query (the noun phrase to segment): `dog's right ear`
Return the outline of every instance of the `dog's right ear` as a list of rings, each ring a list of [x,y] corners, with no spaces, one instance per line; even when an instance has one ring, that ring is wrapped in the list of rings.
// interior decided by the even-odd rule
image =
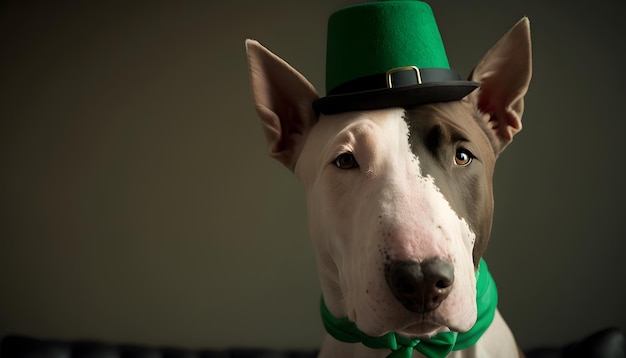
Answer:
[[[249,65],[252,92],[257,113],[262,120],[264,132],[269,146],[269,154],[293,171],[302,147],[306,132],[315,124],[317,118],[312,107],[312,102],[320,97],[316,90],[308,80],[286,62],[254,40],[246,40],[246,46]]]

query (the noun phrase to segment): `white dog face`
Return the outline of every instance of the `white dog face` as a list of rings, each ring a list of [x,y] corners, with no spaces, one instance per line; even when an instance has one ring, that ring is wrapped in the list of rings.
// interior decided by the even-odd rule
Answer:
[[[468,105],[459,103],[450,107],[447,112],[418,110],[419,115],[426,118],[414,118],[401,108],[323,116],[309,134],[294,171],[305,187],[311,233],[319,258],[321,271],[330,268],[329,277],[336,277],[332,291],[341,292],[348,316],[364,333],[375,336],[394,331],[410,336],[429,336],[443,330],[467,331],[476,320],[474,248],[477,234],[465,217],[477,205],[472,202],[460,215],[445,196],[462,196],[453,199],[456,204],[478,198],[467,191],[480,189],[473,184],[464,191],[446,189],[463,185],[463,181],[473,183],[487,181],[483,187],[488,188],[491,179],[482,162],[494,163],[495,157],[487,136],[483,133],[475,143],[459,140],[460,136],[468,137],[470,133],[443,116],[456,112],[456,120],[475,122],[471,112],[460,116],[458,110],[472,109]],[[454,265],[454,285],[449,295],[437,309],[426,313],[409,312],[392,294],[385,279],[386,266],[397,260],[422,261],[432,257],[445,258]],[[487,191],[480,198],[486,205],[492,202]],[[443,190],[436,185],[438,181],[451,183]],[[428,168],[436,168],[431,175]],[[470,128],[480,127],[476,122]],[[420,123],[411,125],[412,120]],[[490,211],[491,207],[481,208]]]

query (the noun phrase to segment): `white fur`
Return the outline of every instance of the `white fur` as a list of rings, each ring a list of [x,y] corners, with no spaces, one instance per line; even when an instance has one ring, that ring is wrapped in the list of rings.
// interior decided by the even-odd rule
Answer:
[[[430,176],[422,173],[419,159],[413,154],[408,141],[409,129],[403,117],[403,109],[387,109],[375,111],[346,113],[321,118],[319,123],[311,131],[296,166],[295,173],[305,186],[312,237],[320,262],[323,290],[331,312],[338,317],[348,316],[366,334],[377,336],[393,331],[412,336],[430,336],[443,330],[467,331],[476,321],[476,285],[472,253],[475,236],[466,221],[455,213]],[[392,295],[386,283],[383,271],[386,255],[392,259],[421,261],[431,257],[442,257],[451,261],[454,267],[455,279],[452,291],[437,310],[424,315],[407,311]],[[350,170],[340,169],[333,165],[333,158],[344,152],[353,153],[361,168]]]

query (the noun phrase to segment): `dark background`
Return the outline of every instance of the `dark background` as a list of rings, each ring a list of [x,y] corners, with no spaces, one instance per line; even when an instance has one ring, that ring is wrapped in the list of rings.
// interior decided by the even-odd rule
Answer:
[[[170,1],[0,2],[0,334],[17,333],[60,339],[86,338],[150,344],[170,344],[192,347],[258,346],[262,347],[318,347],[322,333],[317,307],[320,293],[312,249],[308,239],[302,190],[295,178],[269,157],[251,99],[243,39],[256,38],[306,75],[319,90],[324,88],[325,25],[328,15],[351,1],[238,1]],[[500,36],[525,14],[531,18],[535,72],[526,101],[524,129],[499,160],[495,179],[496,211],[494,233],[486,255],[500,290],[500,309],[523,347],[564,343],[609,325],[626,329],[625,257],[625,95],[623,2],[471,1],[431,1],[453,68],[465,75]]]

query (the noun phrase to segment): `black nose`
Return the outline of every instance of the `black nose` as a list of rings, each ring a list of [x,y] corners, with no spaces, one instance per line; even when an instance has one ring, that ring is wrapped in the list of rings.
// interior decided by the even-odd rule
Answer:
[[[413,261],[395,261],[386,266],[385,274],[387,282],[396,299],[412,312],[424,313],[436,309],[448,296],[452,288],[454,277],[454,269],[451,263],[446,259],[437,257],[424,260],[420,263]]]

